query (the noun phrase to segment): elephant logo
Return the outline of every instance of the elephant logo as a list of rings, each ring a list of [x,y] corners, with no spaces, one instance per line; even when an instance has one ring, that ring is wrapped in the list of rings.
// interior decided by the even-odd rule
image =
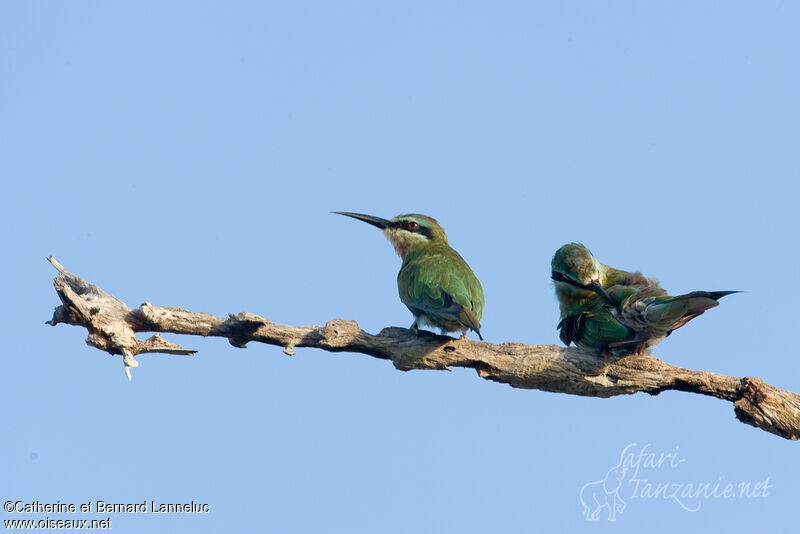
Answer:
[[[598,520],[603,509],[607,509],[608,521],[616,521],[616,513],[622,513],[626,507],[626,503],[619,495],[628,468],[624,465],[621,457],[619,464],[609,470],[603,479],[587,483],[582,488],[579,495],[586,520]]]

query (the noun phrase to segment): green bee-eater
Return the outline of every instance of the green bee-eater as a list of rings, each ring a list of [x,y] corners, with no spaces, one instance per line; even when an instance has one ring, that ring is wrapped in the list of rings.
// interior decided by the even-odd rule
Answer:
[[[470,329],[476,332],[481,340],[480,326],[484,305],[484,296],[482,286],[466,262],[454,249],[449,246],[446,233],[436,220],[425,215],[413,214],[400,215],[388,220],[368,215],[346,212],[333,212],[361,220],[382,229],[402,260],[402,265],[397,279],[400,298],[415,317],[410,329],[418,332],[419,326],[430,326],[438,328],[444,333],[458,331],[462,332],[462,339],[466,338],[466,332]]]
[[[670,296],[655,281],[636,272],[626,272],[600,263],[583,244],[571,243],[560,248],[553,257],[551,267],[556,293],[560,307],[560,338],[567,346],[572,342],[579,346],[619,354],[638,353],[660,342],[675,330],[709,309],[718,306],[718,299],[735,291],[697,291],[678,296]]]

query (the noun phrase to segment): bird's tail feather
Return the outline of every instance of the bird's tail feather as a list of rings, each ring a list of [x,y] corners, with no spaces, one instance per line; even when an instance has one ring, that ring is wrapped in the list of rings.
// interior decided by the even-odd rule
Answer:
[[[669,329],[668,334],[684,325],[707,310],[719,305],[718,299],[730,294],[741,292],[739,291],[696,291],[672,298],[671,302],[685,301],[686,305],[686,310],[682,317]]]
[[[480,322],[473,312],[467,308],[462,306],[462,315],[466,320],[466,322],[462,321],[462,323],[467,324],[469,328],[476,332],[482,342],[483,339],[480,330],[481,327]]]

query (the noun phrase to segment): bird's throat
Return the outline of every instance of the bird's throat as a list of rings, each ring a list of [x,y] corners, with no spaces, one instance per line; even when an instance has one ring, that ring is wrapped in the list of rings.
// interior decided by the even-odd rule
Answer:
[[[412,234],[392,228],[388,228],[383,231],[389,241],[390,241],[399,257],[403,260],[412,252],[430,241],[424,235],[416,234]]]

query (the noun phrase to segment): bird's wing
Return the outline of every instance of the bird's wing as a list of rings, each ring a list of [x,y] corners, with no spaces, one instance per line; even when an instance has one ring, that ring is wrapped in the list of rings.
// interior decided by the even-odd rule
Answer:
[[[573,342],[578,345],[600,349],[612,344],[629,341],[635,338],[635,334],[633,330],[618,321],[605,305],[593,309],[580,312],[566,317],[559,323],[560,335],[561,340],[567,345]]]
[[[636,330],[645,330],[649,332],[664,335],[688,313],[688,301],[681,297],[674,297],[666,295],[651,296],[644,292],[640,292],[627,299],[622,306],[622,321]]]
[[[443,258],[436,253],[416,258],[404,265],[398,276],[398,286],[401,300],[411,309],[434,315],[447,315],[457,319],[463,325],[476,331],[480,330],[480,319],[483,307],[483,294],[480,285],[466,264],[461,260],[462,265],[450,258]],[[470,290],[470,285],[476,286]]]

